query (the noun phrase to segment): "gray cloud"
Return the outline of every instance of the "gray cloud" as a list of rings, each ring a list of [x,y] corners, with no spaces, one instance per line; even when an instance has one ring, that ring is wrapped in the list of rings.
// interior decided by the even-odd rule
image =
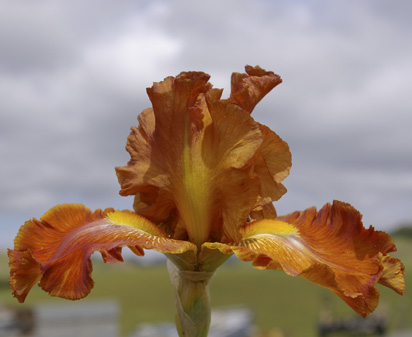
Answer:
[[[280,214],[315,205],[319,207],[335,198],[351,202],[364,213],[365,223],[386,229],[408,219],[412,195],[412,118],[411,109],[412,47],[410,43],[412,24],[409,19],[411,5],[408,0],[389,4],[385,1],[352,1],[332,3],[326,1],[290,2],[231,0],[223,2],[215,1],[124,1],[120,4],[109,1],[44,1],[40,4],[0,2],[0,116],[1,194],[0,211],[2,215],[0,234],[9,240],[24,220],[41,214],[56,203],[81,202],[92,208],[113,206],[121,208],[131,208],[131,198],[119,198],[114,166],[126,164],[128,156],[124,148],[130,126],[137,124],[136,115],[150,105],[145,88],[169,75],[175,75],[184,70],[202,70],[212,75],[211,82],[229,93],[230,73],[242,70],[245,64],[256,64],[279,73],[284,81],[257,106],[253,117],[268,125],[290,144],[293,156],[293,168],[285,183],[289,191],[277,204]]]

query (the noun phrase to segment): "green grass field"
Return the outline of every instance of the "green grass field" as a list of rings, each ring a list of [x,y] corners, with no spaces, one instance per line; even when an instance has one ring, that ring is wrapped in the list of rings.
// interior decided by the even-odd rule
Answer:
[[[249,264],[241,262],[233,263],[229,262],[218,270],[210,286],[213,308],[221,308],[233,306],[243,306],[251,309],[255,316],[255,322],[260,331],[268,331],[272,329],[279,329],[287,336],[317,336],[317,324],[320,310],[328,303],[340,317],[356,316],[351,309],[335,295],[328,291],[303,279],[290,277],[279,271],[262,271],[254,269]],[[140,322],[174,321],[174,298],[165,265],[158,265],[151,267],[143,267],[130,262],[121,264],[109,265],[94,263],[93,277],[96,285],[86,300],[111,299],[117,300],[121,308],[121,325],[123,336],[131,331]],[[412,328],[411,316],[412,318],[412,279],[407,271],[406,275],[407,287],[405,295],[400,296],[382,286],[377,285],[381,293],[380,305],[374,315],[384,314],[389,321],[390,330]],[[11,297],[7,281],[7,264],[5,256],[1,256],[0,285],[0,303],[10,305],[20,305]],[[410,240],[400,238],[396,240],[398,248],[396,255],[402,259],[408,272],[412,267],[412,245]],[[43,302],[61,303],[66,300],[50,297],[36,286],[31,292],[23,306],[30,306]]]

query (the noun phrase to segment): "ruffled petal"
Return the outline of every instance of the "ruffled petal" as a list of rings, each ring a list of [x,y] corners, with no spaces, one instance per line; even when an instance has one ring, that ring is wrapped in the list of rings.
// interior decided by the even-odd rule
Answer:
[[[264,70],[258,66],[253,67],[249,65],[245,67],[246,74],[240,73],[233,73],[231,80],[231,93],[229,101],[241,107],[245,110],[251,113],[258,102],[270,91],[276,86],[282,82],[280,76],[273,73],[273,72]]]
[[[105,262],[111,263],[123,261],[121,254],[121,247],[128,246],[138,255],[144,255],[143,249],[153,249],[166,254],[196,254],[196,247],[188,242],[169,239],[166,233],[148,220],[129,211],[116,211],[112,209],[92,211],[82,205],[76,204],[65,204],[54,207],[44,214],[40,221],[34,219],[25,223],[16,237],[14,250],[9,250],[10,283],[14,296],[22,303],[32,286],[38,282],[41,287],[51,295],[74,300],[85,297],[93,287],[91,256],[96,250],[101,253]]]
[[[365,229],[362,224],[360,213],[348,204],[336,201],[332,205],[327,204],[318,213],[315,208],[310,208],[302,212],[297,212],[272,220],[260,220],[251,223],[242,228],[243,239],[238,244],[205,243],[204,246],[210,249],[217,249],[226,254],[234,253],[243,261],[253,261],[254,267],[261,269],[272,269],[283,270],[288,274],[294,276],[301,276],[313,282],[328,288],[340,297],[359,314],[365,317],[374,310],[378,303],[379,293],[374,286],[378,282],[393,289],[402,295],[404,289],[404,267],[400,261],[386,254],[396,250],[392,239],[385,232],[375,231],[372,227]]]
[[[139,127],[133,127],[126,147],[132,158],[127,165],[116,169],[121,188],[120,195],[135,195],[134,211],[155,223],[176,239],[190,240],[199,246],[206,241],[240,241],[239,228],[243,225],[251,213],[281,197],[287,191],[280,182],[288,175],[291,164],[290,153],[287,145],[272,131],[257,122],[249,115],[253,108],[274,86],[281,82],[280,77],[257,67],[246,66],[247,74],[234,74],[232,80],[232,93],[229,99],[221,99],[222,90],[213,88],[208,82],[209,75],[201,72],[184,72],[175,77],[169,77],[147,89],[153,108],[143,111],[139,118]]]
[[[405,289],[404,270],[404,266],[400,260],[388,255],[385,256],[381,256],[382,260],[381,260],[383,267],[383,272],[378,282],[383,285],[387,286],[396,292],[402,295]]]
[[[254,170],[259,181],[259,185],[260,189],[259,193],[260,199],[256,206],[262,206],[271,207],[273,201],[279,200],[287,191],[281,182],[288,176],[292,165],[292,159],[288,144],[280,138],[277,134],[267,127],[259,124],[263,140],[261,145],[250,162],[254,164]]]

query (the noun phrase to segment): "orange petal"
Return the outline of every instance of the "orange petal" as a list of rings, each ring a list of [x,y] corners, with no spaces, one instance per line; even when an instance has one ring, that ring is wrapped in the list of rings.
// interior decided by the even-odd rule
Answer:
[[[254,166],[254,170],[259,180],[260,191],[259,194],[261,199],[257,206],[267,205],[267,207],[271,207],[273,201],[279,200],[282,195],[286,193],[286,189],[281,183],[289,174],[292,163],[291,154],[287,143],[282,140],[279,136],[267,127],[263,125],[259,125],[263,137],[263,141],[260,147],[251,160]]]
[[[328,288],[334,292],[358,313],[364,317],[374,310],[378,303],[379,293],[374,287],[377,282],[390,287],[399,293],[403,293],[404,289],[403,266],[400,261],[385,254],[396,250],[392,240],[385,232],[374,231],[372,227],[365,229],[362,224],[360,213],[351,206],[341,202],[335,201],[333,205],[327,204],[318,213],[315,208],[310,208],[302,212],[297,212],[272,220],[260,220],[249,224],[242,228],[243,240],[236,244],[207,243],[203,245],[210,249],[215,248],[226,254],[234,253],[243,261],[253,261],[254,267],[261,269],[274,269],[283,270],[288,274],[294,276],[301,276],[313,282]]]
[[[288,146],[272,131],[256,122],[250,115],[252,109],[264,95],[280,82],[280,77],[260,68],[246,66],[247,75],[234,74],[232,81],[232,94],[229,99],[221,100],[222,90],[215,89],[208,83],[209,75],[199,72],[185,72],[175,77],[169,77],[146,90],[154,108],[143,111],[139,118],[139,127],[133,128],[126,147],[132,158],[127,165],[116,169],[121,188],[120,195],[135,195],[134,210],[158,225],[175,239],[188,239],[199,246],[206,241],[221,241],[240,240],[239,230],[251,213],[279,198],[287,191],[280,183],[288,175],[291,162]]]
[[[251,113],[256,105],[269,91],[282,82],[280,76],[273,73],[274,72],[267,71],[257,66],[256,67],[246,66],[245,68],[247,74],[235,73],[232,74],[231,85],[231,95],[229,100],[233,103],[241,107],[245,110]]]
[[[15,250],[8,249],[10,273],[9,283],[13,291],[13,295],[20,301],[18,302],[23,302],[31,288],[40,281],[41,275],[39,266],[38,262],[34,259],[30,250],[19,251]]]
[[[191,251],[194,255],[196,248],[192,243],[169,239],[166,233],[146,219],[129,211],[116,211],[111,209],[92,211],[82,205],[76,204],[67,204],[54,207],[44,214],[40,221],[34,219],[25,223],[16,237],[14,250],[9,250],[10,268],[10,283],[14,296],[22,303],[32,286],[38,282],[41,287],[51,295],[74,300],[85,297],[94,285],[91,278],[92,266],[90,257],[96,250],[101,253],[105,261],[110,263],[123,261],[121,254],[121,247],[128,246],[138,255],[143,255],[143,249],[153,249],[163,253],[172,254],[182,254]]]

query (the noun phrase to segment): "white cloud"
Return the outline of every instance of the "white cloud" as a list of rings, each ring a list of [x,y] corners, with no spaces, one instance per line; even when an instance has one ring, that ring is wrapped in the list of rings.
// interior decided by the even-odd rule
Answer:
[[[131,23],[110,40],[101,41],[87,49],[84,54],[84,62],[80,70],[93,80],[95,85],[109,86],[103,90],[119,92],[121,91],[130,95],[136,95],[137,88],[143,84],[150,86],[156,79],[161,80],[164,76],[165,64],[173,63],[180,50],[180,42],[168,36],[163,32],[149,31],[145,30],[145,22],[141,22],[137,17],[138,24]]]

